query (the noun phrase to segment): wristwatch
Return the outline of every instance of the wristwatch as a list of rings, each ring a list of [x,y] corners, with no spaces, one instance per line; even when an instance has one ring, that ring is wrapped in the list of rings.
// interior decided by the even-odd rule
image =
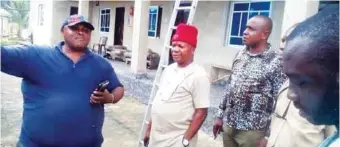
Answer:
[[[189,145],[189,141],[183,137],[182,143],[184,147],[188,147]]]
[[[220,109],[219,108],[215,116],[217,118],[223,118],[224,114],[224,111]]]

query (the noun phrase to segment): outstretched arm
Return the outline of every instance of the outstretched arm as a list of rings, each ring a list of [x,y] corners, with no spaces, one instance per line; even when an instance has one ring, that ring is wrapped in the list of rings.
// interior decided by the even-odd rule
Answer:
[[[19,77],[24,77],[25,73],[25,71],[29,70],[30,66],[30,62],[33,57],[34,54],[33,53],[34,47],[32,46],[15,45],[11,46],[1,46],[1,71],[8,74]]]

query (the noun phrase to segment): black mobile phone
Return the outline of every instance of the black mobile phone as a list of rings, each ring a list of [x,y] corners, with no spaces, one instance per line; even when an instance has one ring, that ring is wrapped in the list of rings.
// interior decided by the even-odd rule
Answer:
[[[98,85],[96,89],[97,91],[104,92],[107,87],[109,83],[109,81],[107,80],[103,82]]]

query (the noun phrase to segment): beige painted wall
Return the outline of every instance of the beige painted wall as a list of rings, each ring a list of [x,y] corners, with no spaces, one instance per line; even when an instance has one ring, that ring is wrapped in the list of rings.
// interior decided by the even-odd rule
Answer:
[[[152,1],[150,4],[150,6],[161,6],[163,9],[161,21],[161,24],[160,37],[154,38],[156,37],[148,37],[148,48],[149,48],[158,53],[161,54],[164,44],[167,33],[169,27],[170,19],[174,5],[175,2],[173,1]]]
[[[54,45],[58,43],[63,40],[63,38],[60,32],[60,29],[62,24],[65,19],[69,16],[71,7],[72,6],[78,7],[78,2],[76,1],[31,1],[30,4],[30,29],[32,29],[34,38],[34,42],[35,44],[46,45]],[[44,10],[44,24],[41,26],[38,25],[38,6],[39,4],[43,4],[45,5]]]
[[[209,73],[212,65],[217,64],[215,65],[230,67],[232,62],[232,60],[239,49],[244,48],[243,46],[229,46],[225,41],[228,36],[230,27],[231,1],[199,1],[193,24],[197,26],[199,30],[198,45],[195,56],[195,61],[203,65]],[[49,1],[37,0],[30,3],[30,28],[34,32],[34,44],[54,45],[63,39],[60,33],[60,28],[62,23],[69,14],[71,6],[78,6],[78,1]],[[115,20],[115,11],[117,7],[123,7],[125,8],[123,45],[127,46],[128,49],[132,50],[132,44],[133,26],[127,25],[127,20],[130,6],[134,6],[134,1],[100,1],[98,6],[95,5],[95,1],[90,1],[89,6],[89,20],[93,23],[95,30],[92,34],[92,40],[90,46],[99,41],[100,36],[108,36],[108,41],[107,45],[113,45]],[[299,5],[296,5],[292,0],[288,2],[280,1],[276,1],[272,2],[271,18],[273,19],[273,30],[269,40],[274,49],[278,49],[281,35],[285,30],[287,28],[297,21],[294,16],[299,16],[299,21],[304,19],[317,12],[318,2],[303,2]],[[163,7],[163,12],[161,26],[161,35],[159,38],[155,38],[148,37],[148,48],[160,53],[163,47],[164,40],[168,29],[174,1],[151,1],[149,6],[157,5]],[[110,25],[110,32],[104,33],[99,31],[99,16],[100,8],[111,8]],[[44,26],[38,26],[38,4],[45,4],[44,13]],[[300,13],[300,5],[302,10],[304,11]]]
[[[210,71],[210,65],[214,64],[227,67],[231,67],[232,61],[237,52],[245,46],[229,46],[225,40],[228,36],[231,23],[230,18],[232,2],[228,1],[222,2],[215,1],[211,2],[207,1],[205,2],[199,2],[199,3],[195,17],[194,24],[198,27],[199,31],[199,39],[197,51],[195,60],[200,63],[205,67],[207,71]],[[281,25],[283,14],[283,10],[284,2],[272,2],[272,6],[271,17],[273,20],[273,24],[274,24],[272,33],[268,41],[272,44],[273,48],[278,49],[281,31]]]
[[[56,44],[63,40],[65,39],[63,38],[60,30],[63,22],[65,21],[70,14],[71,7],[78,7],[78,2],[74,1],[53,1],[53,20],[52,35],[56,36],[51,39],[52,44]]]
[[[1,28],[0,32],[0,36],[5,36],[9,35],[9,17],[7,16],[0,16],[0,30]]]
[[[50,45],[52,44],[51,40],[52,36],[52,16],[53,1],[46,1],[40,0],[42,1],[31,1],[30,4],[30,28],[32,29],[33,33],[33,40],[35,44],[42,45]],[[44,12],[43,18],[44,16],[44,22],[42,26],[38,25],[38,6],[41,4],[45,5],[43,10]]]
[[[92,18],[92,22],[96,30],[94,32],[93,31],[91,44],[97,43],[99,40],[101,36],[107,36],[108,40],[107,45],[113,45],[114,41],[114,32],[115,18],[116,16],[115,11],[117,7],[125,7],[124,28],[123,45],[127,47],[128,49],[132,50],[132,44],[133,26],[129,25],[128,25],[127,21],[129,13],[130,6],[134,6],[134,2],[132,1],[122,1],[114,2],[100,1],[99,6],[94,6],[96,5],[92,4],[92,13],[90,13],[90,14]],[[162,47],[169,23],[169,17],[171,16],[172,10],[172,5],[169,5],[175,2],[165,1],[154,1],[150,3],[150,6],[155,5],[164,7],[163,8],[163,14],[161,28],[161,37],[159,38],[152,38],[147,36],[145,37],[148,37],[148,48],[152,49],[155,51],[160,53]],[[99,23],[100,19],[99,15],[100,13],[100,9],[104,9],[102,8],[109,8],[111,9],[110,18],[110,28],[109,32],[100,32],[99,29]]]
[[[319,1],[315,0],[316,1],[302,1],[286,0],[284,10],[285,12],[283,17],[282,26],[282,34],[283,33],[289,28],[293,25],[297,23],[301,22],[311,16],[317,13],[318,11],[319,5]],[[298,14],[296,11],[294,10],[298,10]],[[284,34],[280,35],[282,36]]]
[[[231,3],[230,1],[199,1],[193,24],[197,26],[199,30],[198,45],[195,56],[195,61],[203,65],[209,73],[212,64],[229,67],[231,66],[232,60],[239,49],[243,48],[243,46],[230,46],[226,45],[225,40],[228,34],[230,21],[229,18]],[[108,36],[108,45],[113,45],[115,10],[116,7],[125,7],[124,30],[124,34],[123,45],[127,46],[128,50],[132,48],[132,26],[128,26],[127,21],[129,7],[135,4],[131,1],[126,1],[122,2],[100,2],[100,6],[93,6],[92,11],[92,22],[97,30],[93,32],[92,43],[98,42],[100,36],[104,35]],[[161,38],[154,38],[148,37],[148,48],[152,49],[160,54],[168,28],[174,2],[172,1],[150,1],[150,6],[154,5],[163,6],[163,11],[161,27]],[[269,41],[275,49],[278,49],[280,40],[284,5],[285,2],[281,1],[272,2],[272,7],[271,16],[274,24],[272,33]],[[110,32],[104,33],[99,32],[99,8],[111,8],[110,27],[111,25]]]
[[[131,1],[115,2],[105,1],[100,1],[98,6],[96,6],[92,1],[92,7],[91,20],[96,30],[92,33],[92,37],[91,44],[96,43],[98,43],[101,36],[107,36],[108,40],[107,45],[113,45],[114,41],[114,36],[115,16],[115,12],[117,7],[125,7],[124,27],[124,31],[123,42],[124,45],[130,44],[129,49],[131,49],[131,41],[127,43],[126,40],[131,40],[132,38],[132,27],[128,27],[126,22],[129,9],[129,7],[134,5],[135,4]],[[104,9],[105,8],[109,8],[111,9],[110,14],[110,27],[109,32],[100,32],[100,28],[99,24],[100,18],[100,9]]]

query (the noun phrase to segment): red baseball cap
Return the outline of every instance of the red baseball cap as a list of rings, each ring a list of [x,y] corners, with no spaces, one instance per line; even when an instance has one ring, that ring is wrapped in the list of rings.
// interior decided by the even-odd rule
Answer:
[[[85,18],[84,16],[75,14],[76,15],[72,15],[70,16],[64,21],[62,25],[61,30],[66,26],[70,26],[70,27],[80,24],[84,24],[85,27],[91,30],[94,30],[94,28],[92,24],[86,19]]]

